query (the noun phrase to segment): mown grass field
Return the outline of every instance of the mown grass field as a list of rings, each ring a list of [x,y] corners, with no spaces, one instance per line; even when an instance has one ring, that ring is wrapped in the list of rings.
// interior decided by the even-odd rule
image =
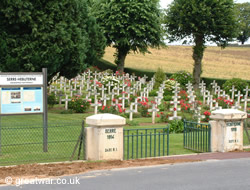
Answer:
[[[50,111],[49,116],[49,120],[50,126],[48,130],[48,152],[43,152],[43,129],[41,123],[41,116],[29,116],[28,121],[26,116],[2,117],[2,126],[6,126],[1,130],[1,139],[2,143],[0,159],[0,165],[7,165],[27,163],[43,162],[68,161],[72,154],[81,130],[81,120],[92,114],[91,113],[79,114],[60,114]],[[166,154],[166,138],[164,142],[162,135],[160,139],[160,148],[159,145],[159,137],[157,131],[157,135],[152,135],[152,148],[150,148],[150,136],[147,137],[147,142],[145,145],[146,137],[143,135],[143,146],[141,146],[141,134],[145,135],[145,130],[139,131],[139,139],[135,135],[133,146],[131,143],[132,137],[130,137],[129,149],[129,156],[128,153],[128,138],[125,139],[125,159],[132,158],[132,151],[134,160],[137,156],[137,150],[138,148],[138,158],[152,155],[153,156],[163,155],[163,144],[165,144],[165,156]],[[196,152],[183,148],[183,133],[178,134],[169,134],[169,155],[191,154]],[[151,124],[151,118],[144,118],[143,122],[141,118],[135,118],[134,120],[140,123],[142,122],[148,125],[140,126],[125,126],[125,129],[149,129],[147,134],[152,133],[154,128],[166,128],[167,124],[161,123]],[[244,134],[244,145],[249,145],[249,144],[245,131]],[[73,159],[76,160],[78,151],[77,151]],[[137,141],[139,141],[139,146],[137,147]],[[131,131],[130,136],[132,133],[137,134]],[[149,153],[151,149],[152,154]],[[81,153],[81,160],[83,155]],[[163,132],[163,129],[159,131]]]
[[[43,152],[43,130],[41,121],[42,117],[37,115],[29,116],[29,120],[27,120],[27,116],[2,117],[1,141],[2,145],[0,159],[0,165],[9,165],[16,164],[55,161],[69,161],[72,154],[81,130],[81,120],[92,114],[59,114],[50,112],[49,115],[48,140],[48,152]],[[194,152],[183,148],[183,134],[170,134],[169,137],[170,144],[169,151],[169,155],[189,154]],[[152,157],[159,155],[158,148],[162,149],[160,154],[162,157],[163,144],[165,144],[162,137],[160,140],[161,147],[158,147],[158,142],[159,140],[158,135],[152,137]],[[152,118],[148,118],[143,121],[149,124],[146,126],[125,126],[125,129],[137,129],[146,128],[150,129],[155,128],[166,128],[166,124],[160,124],[156,125],[150,124]],[[145,146],[148,148],[148,157],[150,157],[149,152],[150,142],[148,136],[148,141],[143,148],[143,158],[145,155]],[[72,160],[76,160],[78,151],[77,151]],[[155,137],[157,140],[157,145],[153,144]],[[154,155],[154,146],[156,150],[156,155]],[[125,149],[125,156],[127,159],[127,152]],[[125,141],[125,147],[127,147],[127,141]],[[140,122],[140,118],[135,118]],[[136,147],[134,150],[136,155]],[[138,153],[141,154],[140,149]],[[81,153],[81,160],[83,155]],[[129,157],[131,158],[131,153]],[[143,137],[144,141],[145,137]],[[165,150],[166,152],[166,145]]]
[[[250,47],[229,47],[222,49],[219,47],[207,47],[204,54],[203,63],[203,70],[202,77],[217,78],[225,79],[236,78],[241,78],[246,80],[250,80]],[[132,53],[128,55],[125,61],[125,67],[134,68],[136,69],[155,70],[160,67],[166,72],[172,73],[176,72],[180,70],[184,70],[188,71],[192,73],[193,66],[192,51],[192,47],[188,46],[170,46],[166,48],[156,49],[150,49],[151,54],[136,54]],[[114,57],[115,49],[108,47],[105,54],[103,58],[108,61],[114,63]]]

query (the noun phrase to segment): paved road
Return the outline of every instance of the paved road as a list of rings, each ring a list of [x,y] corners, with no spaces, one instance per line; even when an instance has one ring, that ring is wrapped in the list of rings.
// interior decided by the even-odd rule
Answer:
[[[22,185],[18,187],[10,186],[0,187],[1,190],[5,190],[9,189],[12,190],[16,189],[29,190],[55,190],[59,189],[72,190],[76,190],[80,189],[85,190],[137,190],[141,189],[146,190],[158,190],[156,189],[165,190],[232,190],[250,190],[250,158],[241,158],[243,159],[225,160],[214,160],[202,162],[189,163],[170,165],[165,165],[149,167],[107,170],[91,172],[85,174],[67,177],[62,178],[64,183],[74,182],[78,183],[78,179],[80,184],[70,185],[53,184],[45,185]]]

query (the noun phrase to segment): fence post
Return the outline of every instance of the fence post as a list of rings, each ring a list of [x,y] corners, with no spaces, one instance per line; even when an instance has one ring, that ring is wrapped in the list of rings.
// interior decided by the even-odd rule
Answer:
[[[1,131],[2,133],[2,128],[1,115],[0,117],[0,157],[2,154],[2,137],[1,139],[2,136]]]
[[[48,151],[48,116],[47,109],[48,111],[47,100],[47,68],[43,68],[42,70],[43,74],[43,151],[46,152]]]
[[[169,125],[167,128],[167,155],[169,155]]]
[[[183,143],[185,149],[186,146],[186,120],[184,120],[184,126],[183,139]]]
[[[219,110],[213,111],[210,117],[213,120],[209,122],[211,126],[211,151],[214,152],[227,152],[237,150],[243,150],[243,123],[244,121],[247,117],[247,113],[234,109],[223,109]]]
[[[88,128],[85,128],[86,134],[86,160],[122,160],[124,151],[123,150],[123,127],[126,123],[126,119],[120,116],[112,114],[96,114],[98,115],[93,115],[86,118],[86,124],[88,124]]]

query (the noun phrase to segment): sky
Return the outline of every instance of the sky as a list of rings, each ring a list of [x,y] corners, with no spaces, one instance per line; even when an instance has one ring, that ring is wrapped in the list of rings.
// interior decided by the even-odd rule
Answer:
[[[160,0],[160,4],[162,8],[167,8],[167,6],[174,0]],[[235,3],[239,3],[250,2],[250,0],[234,0]],[[180,45],[183,43],[179,42],[175,42],[170,44],[176,45]],[[250,39],[245,43],[250,44]]]

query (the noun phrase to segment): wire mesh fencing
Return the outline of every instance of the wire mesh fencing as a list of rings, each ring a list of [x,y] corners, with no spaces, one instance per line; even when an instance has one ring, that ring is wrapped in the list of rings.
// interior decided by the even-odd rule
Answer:
[[[48,123],[47,132],[47,141],[44,141],[44,126],[41,124],[20,124],[16,123],[10,124],[1,124],[0,131],[0,165],[7,165],[25,163],[29,163],[55,161],[63,161],[81,159],[85,158],[84,134],[83,136],[84,126],[81,121],[75,121],[73,122],[62,122]],[[46,142],[47,149],[44,148]]]

